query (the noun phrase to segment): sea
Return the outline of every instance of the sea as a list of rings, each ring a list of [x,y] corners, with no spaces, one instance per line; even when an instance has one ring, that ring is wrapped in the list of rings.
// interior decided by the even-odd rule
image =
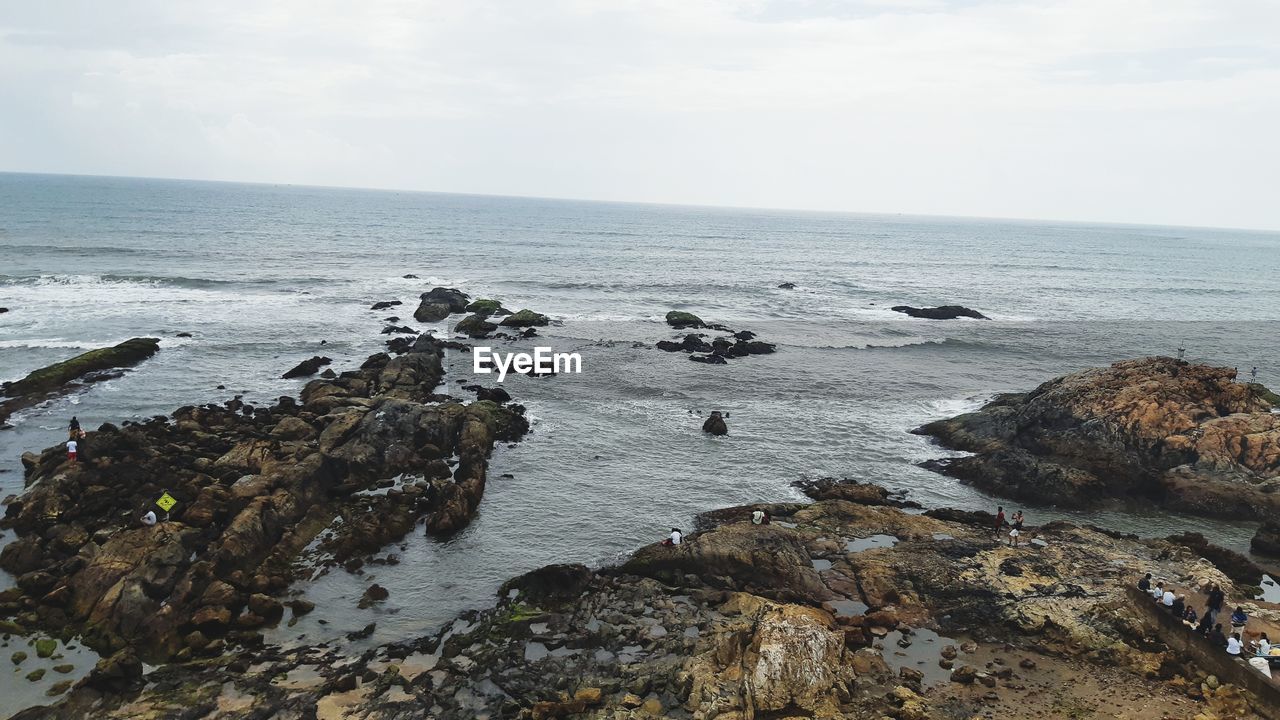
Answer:
[[[375,634],[358,646],[414,637],[447,625],[462,611],[491,605],[502,580],[549,563],[609,564],[678,527],[689,529],[700,511],[751,502],[801,500],[795,481],[832,475],[883,484],[928,507],[1017,508],[917,465],[952,454],[907,431],[928,421],[975,409],[997,393],[1028,390],[1060,374],[1136,356],[1171,355],[1232,367],[1280,387],[1280,233],[1244,230],[699,207],[275,185],[0,173],[0,308],[0,381],[80,353],[142,335],[162,338],[160,353],[121,376],[19,413],[0,434],[0,496],[23,492],[22,453],[58,444],[72,415],[87,427],[170,413],[178,407],[242,397],[257,404],[297,393],[305,381],[280,378],[295,363],[321,353],[343,371],[383,348],[387,321],[445,335],[453,322],[419,324],[411,318],[419,294],[440,285],[546,314],[554,321],[533,340],[495,345],[503,353],[545,346],[582,357],[581,373],[546,377],[508,376],[503,385],[533,420],[528,438],[494,452],[486,494],[473,524],[447,541],[430,539],[419,529],[388,550],[400,564],[330,572],[295,586],[318,609],[294,626],[270,631],[271,643],[347,642],[344,634],[376,622]],[[1246,550],[1255,525],[1124,507],[1086,512],[1026,506],[1030,525],[1061,517],[1155,537],[1192,529],[1223,545]],[[654,349],[655,341],[682,337],[662,321],[673,308],[755,334],[778,350],[713,367]],[[494,375],[475,375],[469,352],[449,351],[445,391],[468,397],[460,383],[496,384]],[[968,305],[991,319],[916,320],[889,309],[898,305]],[[32,683],[0,673],[7,711],[38,702],[55,677]],[[709,438],[699,427],[713,409],[728,414],[729,435]],[[386,603],[361,611],[355,603],[373,581],[391,591]],[[91,653],[72,644],[79,666],[91,666]],[[371,303],[401,299],[403,306],[372,312]]]

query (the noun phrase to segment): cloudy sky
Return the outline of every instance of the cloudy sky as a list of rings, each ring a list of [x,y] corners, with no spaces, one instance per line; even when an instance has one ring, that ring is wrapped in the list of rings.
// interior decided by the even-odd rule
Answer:
[[[648,0],[318,0],[187,2],[168,0],[42,0],[0,3],[0,170],[196,178],[722,205],[1280,228],[1280,4],[1271,0]]]

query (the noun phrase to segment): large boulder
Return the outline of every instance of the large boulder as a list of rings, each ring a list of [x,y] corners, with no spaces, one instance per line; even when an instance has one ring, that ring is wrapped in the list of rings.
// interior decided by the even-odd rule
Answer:
[[[705,323],[697,316],[691,313],[682,311],[671,311],[666,314],[665,319],[666,323],[672,327],[677,329],[694,328],[701,328],[706,327]]]
[[[469,296],[459,290],[451,288],[436,287],[420,296],[420,300],[424,302],[435,303],[446,305],[451,313],[459,313],[466,312],[469,301]]]
[[[781,605],[748,595],[736,595],[721,609],[728,617],[718,629],[708,650],[687,663],[691,686],[687,707],[715,708],[719,717],[843,717],[840,707],[846,688],[854,679],[854,667],[848,660],[844,633],[826,612],[796,605]]]
[[[452,311],[450,307],[447,303],[434,302],[429,300],[423,300],[415,311],[414,316],[415,320],[426,323],[438,322],[444,319],[450,315]]]
[[[723,415],[718,411],[712,411],[710,415],[704,423],[702,427],[703,432],[716,436],[726,435],[728,431],[727,425]]]

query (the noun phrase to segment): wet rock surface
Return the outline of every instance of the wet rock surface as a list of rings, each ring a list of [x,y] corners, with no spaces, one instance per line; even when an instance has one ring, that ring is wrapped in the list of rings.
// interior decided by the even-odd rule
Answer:
[[[1250,385],[1236,382],[1234,369],[1191,364],[1163,356],[1125,361],[1056,378],[1028,393],[1001,395],[976,412],[927,424],[913,432],[933,436],[945,447],[972,452],[973,456],[931,462],[927,466],[989,491],[1027,501],[1084,508],[1107,498],[1137,498],[1189,513],[1236,518],[1270,518],[1280,507],[1280,417]]]
[[[690,360],[706,364],[727,364],[728,359],[775,353],[776,345],[756,340],[752,331],[736,331],[721,324],[707,324],[691,313],[672,311],[666,315],[666,322],[676,329],[693,328],[716,330],[728,334],[717,337],[710,337],[705,333],[689,333],[679,340],[661,340],[654,345],[657,349],[667,352],[690,352]]]
[[[548,566],[504,584],[493,609],[465,614],[437,633],[346,655],[326,646],[248,648],[151,671],[141,683],[128,655],[48,708],[30,709],[21,718],[227,717],[370,718],[736,718],[757,717],[892,718],[1081,716],[1091,708],[1138,718],[1153,702],[1163,717],[1247,717],[1257,699],[1214,678],[1211,686],[1174,651],[1154,640],[1127,598],[1126,587],[1145,570],[1179,582],[1232,584],[1221,572],[1167,542],[1119,539],[1065,523],[1027,530],[1044,544],[1014,549],[993,540],[985,529],[842,498],[772,507],[773,525],[751,525],[749,508],[719,510],[713,528],[690,535],[682,546],[645,546],[622,566],[594,571],[580,565]],[[833,483],[818,491],[848,485],[848,492],[885,502],[890,494],[851,483]],[[892,535],[897,544],[850,552],[847,546],[877,535]]]
[[[515,442],[529,430],[520,405],[481,400],[469,403],[435,392],[443,377],[441,354],[447,344],[422,334],[395,356],[379,352],[358,368],[308,382],[298,398],[282,397],[273,405],[249,405],[238,397],[224,403],[185,407],[142,423],[105,424],[82,439],[79,462],[69,462],[61,445],[25,459],[27,491],[9,502],[0,526],[18,535],[0,554],[0,566],[17,577],[17,587],[0,594],[0,616],[12,618],[12,632],[39,629],[82,638],[83,643],[110,659],[123,653],[152,662],[197,660],[263,644],[259,629],[281,620],[284,595],[297,575],[310,573],[315,563],[331,567],[378,551],[423,523],[429,533],[444,536],[466,527],[483,497],[489,456],[496,442]],[[116,689],[133,678],[131,660],[104,669],[95,682]],[[163,515],[154,503],[166,492],[178,502]],[[300,552],[315,540],[319,555],[300,566]],[[148,527],[138,520],[149,509],[157,509],[162,522]]]
[[[316,374],[323,367],[332,363],[331,358],[320,356],[313,356],[313,357],[300,363],[286,372],[282,376],[283,379],[289,379],[312,376]]]

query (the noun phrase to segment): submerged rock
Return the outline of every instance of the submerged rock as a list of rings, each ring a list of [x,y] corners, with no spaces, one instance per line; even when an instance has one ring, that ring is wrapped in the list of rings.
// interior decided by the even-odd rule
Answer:
[[[383,301],[377,302],[370,306],[370,310],[380,310],[404,304],[399,300],[392,300],[390,301]]]
[[[1234,369],[1191,364],[1163,356],[1125,361],[1056,378],[1028,393],[1001,395],[976,412],[923,425],[912,432],[933,436],[946,447],[976,453],[972,456],[936,461],[925,465],[992,492],[1035,502],[1083,508],[1108,498],[1144,498],[1174,509],[1205,515],[1265,519],[1280,512],[1280,444],[1280,416],[1270,412],[1270,404],[1247,385],[1235,382]]]
[[[932,307],[916,307],[901,305],[891,307],[891,310],[906,314],[912,317],[937,320],[956,319],[962,317],[978,319],[988,319],[986,316],[975,310],[963,306],[951,305]]]

